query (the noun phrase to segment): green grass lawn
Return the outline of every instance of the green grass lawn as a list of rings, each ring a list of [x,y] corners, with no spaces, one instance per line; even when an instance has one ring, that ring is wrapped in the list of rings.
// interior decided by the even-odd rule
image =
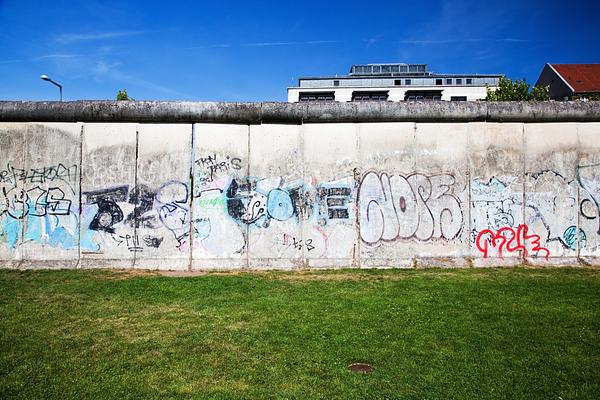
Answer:
[[[400,270],[217,274],[180,278],[164,277],[156,274],[101,271],[0,271],[0,398],[114,399],[137,398],[228,398],[453,399],[513,398],[550,399],[600,398],[600,270],[578,269],[470,269],[462,270]],[[370,374],[349,372],[346,367],[353,362],[369,362],[375,370]]]

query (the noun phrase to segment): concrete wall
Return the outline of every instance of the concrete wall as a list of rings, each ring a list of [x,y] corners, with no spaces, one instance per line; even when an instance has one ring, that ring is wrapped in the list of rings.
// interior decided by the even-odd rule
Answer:
[[[600,106],[596,104],[568,105],[560,104],[468,105],[421,104],[419,108],[372,109],[373,105],[320,109],[272,105],[158,104],[77,103],[0,103],[0,266],[15,268],[91,268],[200,269],[376,267],[489,266],[525,263],[544,265],[600,265]],[[229,116],[216,111],[228,109]]]

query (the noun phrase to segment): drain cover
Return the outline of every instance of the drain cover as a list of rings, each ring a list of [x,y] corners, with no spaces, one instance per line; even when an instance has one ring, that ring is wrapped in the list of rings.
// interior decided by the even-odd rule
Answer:
[[[373,367],[369,364],[365,363],[353,363],[348,366],[348,370],[355,373],[358,372],[370,373],[373,371]]]

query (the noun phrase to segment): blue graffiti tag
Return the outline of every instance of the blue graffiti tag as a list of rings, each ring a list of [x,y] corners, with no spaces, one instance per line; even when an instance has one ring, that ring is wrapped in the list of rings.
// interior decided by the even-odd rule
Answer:
[[[564,231],[563,235],[563,239],[566,245],[572,250],[576,250],[576,243],[578,235],[576,226],[570,226]],[[587,238],[585,232],[579,228],[579,242],[580,248],[585,247],[586,240]]]

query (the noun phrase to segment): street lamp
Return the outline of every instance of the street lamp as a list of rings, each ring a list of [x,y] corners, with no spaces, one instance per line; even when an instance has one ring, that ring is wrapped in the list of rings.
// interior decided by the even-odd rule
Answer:
[[[56,82],[54,81],[46,75],[45,74],[40,76],[41,79],[49,82],[59,87],[60,95],[60,100],[62,103],[62,86]]]

